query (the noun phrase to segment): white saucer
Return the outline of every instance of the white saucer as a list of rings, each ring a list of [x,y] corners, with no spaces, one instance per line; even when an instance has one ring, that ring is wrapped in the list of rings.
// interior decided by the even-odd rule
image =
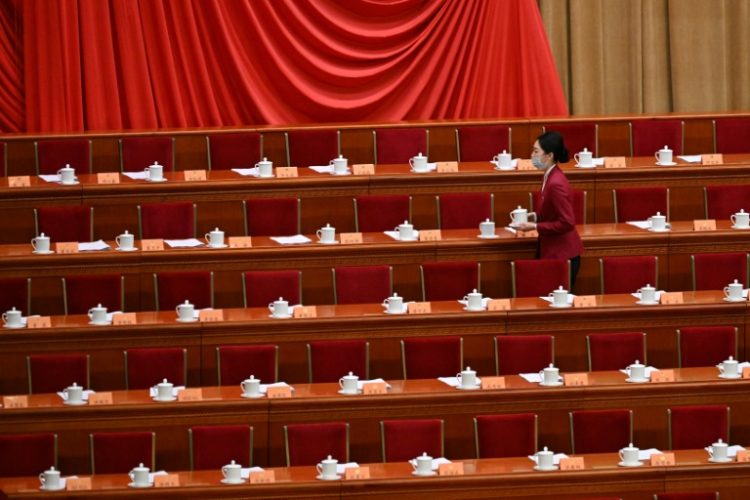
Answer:
[[[409,239],[404,238],[400,238],[396,240],[398,241],[405,242],[411,242],[418,241],[418,238],[407,238]]]
[[[175,396],[171,396],[173,397],[166,398],[152,397],[153,401],[160,402],[172,402],[177,400],[177,397]]]
[[[65,489],[66,488],[62,486],[58,486],[57,488],[50,488],[44,485],[41,485],[39,489],[43,491],[61,491]]]
[[[750,226],[740,227],[732,224],[731,229],[740,230],[745,230],[750,229]]]
[[[405,314],[409,311],[406,308],[399,312],[390,312],[389,310],[385,309],[384,312],[385,314],[394,315],[398,315]]]
[[[199,321],[199,319],[198,318],[186,319],[181,319],[179,318],[175,321],[185,323],[190,323]]]
[[[723,300],[727,302],[747,302],[747,299],[743,298],[741,298],[733,299],[728,297],[724,297]]]
[[[217,249],[228,248],[229,245],[225,244],[221,244],[223,245],[216,246],[206,245],[206,248],[213,249]]]
[[[416,471],[414,471],[413,470],[412,475],[422,477],[428,477],[437,475],[437,472],[435,471],[431,471],[430,473],[426,474],[421,474]]]
[[[129,484],[128,482],[128,487],[135,488],[149,488],[153,486],[153,483],[143,484],[138,484],[134,482],[130,482]]]
[[[274,319],[287,319],[292,318],[292,314],[289,314],[281,316],[274,316],[273,314],[269,314],[269,318]]]
[[[2,326],[5,328],[12,329],[18,329],[23,328],[27,325],[19,324],[21,325],[10,325],[6,324]]]
[[[352,395],[357,395],[362,394],[362,391],[357,390],[356,392],[350,392],[344,391],[343,389],[338,391],[337,390],[338,394],[351,396]]]
[[[575,165],[576,168],[587,169],[592,169],[596,167],[596,165],[594,164],[590,164],[592,165],[585,166],[578,164]]]
[[[331,172],[331,175],[336,176],[345,176],[352,175],[352,172],[348,170],[346,172],[342,173]]]
[[[137,247],[133,247],[128,249],[121,248],[119,247],[115,249],[116,251],[125,252],[130,252],[137,251],[138,249]]]
[[[109,321],[101,323],[91,321],[87,324],[94,326],[109,326],[113,323]]]
[[[486,311],[486,308],[472,309],[468,308],[468,306],[464,307],[463,306],[463,310],[469,312],[481,312]]]
[[[673,166],[678,164],[675,162],[656,162],[656,165],[663,166]]]
[[[722,373],[717,377],[724,379],[738,379],[742,378],[742,375],[741,374],[731,375],[727,375]]]
[[[319,241],[317,242],[318,244],[331,245],[339,244],[339,241],[335,240],[337,241],[327,242]]]
[[[327,481],[333,481],[340,480],[341,478],[341,476],[337,475],[333,477],[327,477],[322,475],[318,475],[317,474],[316,479]]]
[[[558,305],[553,304],[555,303],[550,303],[550,307],[557,308],[568,308],[572,307],[572,304]]]
[[[641,305],[657,305],[660,303],[657,301],[645,301],[639,300],[635,303]]]
[[[33,254],[42,255],[54,254],[55,253],[53,250],[43,251],[33,250],[32,252]]]
[[[477,390],[481,388],[481,384],[477,384],[473,387],[467,387],[457,386],[456,389],[461,390]]]
[[[276,176],[272,174],[270,175],[258,175],[255,177],[263,179],[273,178]]]
[[[658,229],[648,228],[647,230],[651,232],[666,232],[670,231],[670,228]]]
[[[643,462],[638,461],[637,463],[629,464],[625,463],[627,462],[620,461],[619,463],[618,461],[618,466],[625,467],[638,467],[643,466]]]
[[[549,384],[543,383],[545,382],[540,382],[539,385],[545,387],[558,387],[564,385],[564,382],[560,381],[557,382]]]
[[[73,181],[75,182],[67,183],[59,182],[59,185],[66,186],[72,186],[80,184],[80,182],[78,181]]]
[[[556,466],[541,468],[540,466],[536,465],[533,468],[534,470],[539,471],[552,471],[559,470],[557,469],[560,467]]]
[[[157,183],[165,182],[168,180],[165,178],[154,180],[153,180],[149,178],[145,179],[146,182],[150,182]]]
[[[83,400],[78,402],[74,402],[64,401],[63,403],[64,405],[73,406],[80,406],[88,404],[86,403],[88,402]]]
[[[259,393],[254,395],[244,394],[245,393],[241,394],[241,397],[248,399],[256,399],[260,398],[265,397],[265,394],[261,393]]]
[[[733,458],[729,457],[725,458],[727,459],[717,460],[719,459],[709,458],[708,460],[709,462],[716,463],[727,463],[732,462],[735,460]]]
[[[433,170],[426,170],[420,171],[412,169],[410,169],[410,172],[413,173],[420,174],[429,173]]]
[[[495,234],[486,236],[479,234],[481,235],[477,235],[478,238],[483,239],[495,239],[499,238],[499,235]]]
[[[503,171],[509,171],[516,170],[516,167],[510,166],[512,167],[502,167],[497,166],[493,167],[494,170]]]
[[[630,378],[626,378],[626,382],[633,383],[645,383],[650,381],[650,379],[645,377],[644,378],[636,379]]]
[[[242,484],[246,482],[244,479],[236,480],[229,480],[226,478],[224,478],[219,481],[223,484],[234,485]]]

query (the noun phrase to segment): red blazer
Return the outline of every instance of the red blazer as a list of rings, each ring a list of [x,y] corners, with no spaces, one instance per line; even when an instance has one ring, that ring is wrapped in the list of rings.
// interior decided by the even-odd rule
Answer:
[[[573,206],[573,194],[567,178],[558,166],[554,166],[550,172],[547,180],[540,194],[540,204],[537,214],[537,229],[539,236],[540,258],[570,259],[580,255],[583,251],[583,246],[580,237],[575,228],[575,218]]]

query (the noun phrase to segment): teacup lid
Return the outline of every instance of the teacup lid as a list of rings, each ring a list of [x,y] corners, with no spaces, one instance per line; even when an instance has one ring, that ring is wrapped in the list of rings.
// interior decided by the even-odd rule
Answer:
[[[214,231],[212,232],[218,232],[220,231],[218,227],[215,227]]]
[[[566,291],[566,292],[568,291],[564,289],[562,285],[561,284],[557,290],[558,291]]]
[[[157,162],[159,161],[155,161],[153,164],[153,166],[162,166]]]
[[[737,361],[730,355],[727,360],[724,361],[724,363],[737,363]]]
[[[395,292],[394,292],[392,297],[397,298],[400,296]]]
[[[73,382],[73,384],[72,385],[68,387],[68,389],[75,388],[79,388],[81,387],[77,385],[77,382]]]
[[[657,213],[653,216],[651,217],[663,217],[659,211],[657,211]]]
[[[648,289],[655,288],[651,286],[650,283],[646,283],[648,284],[641,288],[644,289]]]
[[[358,378],[358,376],[356,375],[351,371],[350,370],[346,376],[345,374],[343,378],[347,379]]]
[[[330,223],[327,223],[325,227],[327,228],[331,228]]]
[[[48,238],[48,235],[47,237],[43,231],[37,238]]]
[[[668,146],[669,145],[665,145],[663,149],[661,150],[664,151],[668,151],[670,150]]]
[[[422,157],[423,156],[421,152],[419,152],[417,156],[418,157]]]
[[[129,233],[130,232],[126,229],[123,234],[128,235]]]
[[[731,284],[739,284],[738,279],[734,279],[734,282]]]
[[[428,459],[432,459],[432,457],[425,452],[423,452],[423,454],[417,458]]]
[[[161,385],[159,386],[167,385],[171,385],[173,384],[169,383],[167,379],[165,377],[162,382],[157,385]]]
[[[187,298],[184,303],[184,305],[192,305]]]
[[[66,165],[62,168],[67,169],[72,169],[71,165],[69,164],[64,164]]]
[[[550,369],[556,369],[553,363],[550,363],[548,367],[545,368],[545,370]]]
[[[333,462],[337,462],[337,460],[331,457],[333,456],[329,455],[328,455],[326,459],[322,460],[322,462],[327,463]]]
[[[588,152],[587,148],[585,147],[584,147],[582,152],[586,153],[587,152]]]
[[[478,292],[477,289],[473,289],[471,293],[470,291],[470,295],[480,295],[482,294]]]
[[[553,452],[549,451],[547,446],[546,446],[540,451],[536,453],[541,454],[549,454]]]
[[[488,218],[483,222],[488,223],[493,222]]]
[[[285,302],[283,298],[283,297],[280,296],[276,302]]]
[[[248,379],[245,380],[254,380],[252,381],[256,380],[253,374],[251,374]]]
[[[502,154],[505,154],[503,155],[507,154],[507,150],[503,149]]]
[[[718,446],[716,445],[722,446],[726,446],[726,445],[720,437],[717,442],[713,443],[713,446]]]
[[[15,312],[17,311],[15,306],[13,306],[11,310],[7,311],[10,312]]]
[[[462,373],[471,372],[472,372],[473,374],[474,370],[472,370],[470,366],[467,366],[465,370],[464,369]]]
[[[266,162],[268,161],[267,158],[268,157],[263,157],[263,160],[261,161]]]
[[[236,461],[234,460],[230,460],[232,461],[228,464],[224,466],[226,467],[237,468],[241,468],[241,465],[236,463]]]
[[[643,366],[640,362],[639,360],[635,360],[635,362],[630,365],[632,366]]]
[[[44,472],[58,472],[60,471],[56,470],[55,466],[51,466],[47,471]]]
[[[133,469],[136,470],[148,470],[148,468],[143,465],[145,464],[141,463],[140,462],[138,466]]]
[[[527,210],[519,205],[517,208],[512,211],[515,212],[524,212]]]
[[[742,207],[738,213],[744,214],[745,212],[743,208]]]

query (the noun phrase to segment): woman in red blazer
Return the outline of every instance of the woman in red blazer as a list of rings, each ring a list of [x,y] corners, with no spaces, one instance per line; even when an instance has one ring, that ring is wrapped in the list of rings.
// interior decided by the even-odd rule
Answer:
[[[534,144],[531,159],[534,166],[544,172],[537,213],[537,222],[530,222],[517,227],[521,230],[538,230],[538,243],[537,258],[560,259],[571,259],[571,289],[574,284],[580,265],[580,255],[583,251],[582,241],[575,227],[575,218],[573,206],[573,193],[566,177],[557,164],[568,162],[569,156],[562,137],[559,133],[552,131],[540,135]]]

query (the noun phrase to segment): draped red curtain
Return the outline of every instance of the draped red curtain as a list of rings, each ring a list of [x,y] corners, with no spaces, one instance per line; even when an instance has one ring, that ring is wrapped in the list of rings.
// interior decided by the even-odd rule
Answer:
[[[33,132],[170,128],[292,123],[512,117],[568,114],[564,97],[535,0],[28,0],[5,4],[0,13],[0,126],[5,131],[28,130]]]

